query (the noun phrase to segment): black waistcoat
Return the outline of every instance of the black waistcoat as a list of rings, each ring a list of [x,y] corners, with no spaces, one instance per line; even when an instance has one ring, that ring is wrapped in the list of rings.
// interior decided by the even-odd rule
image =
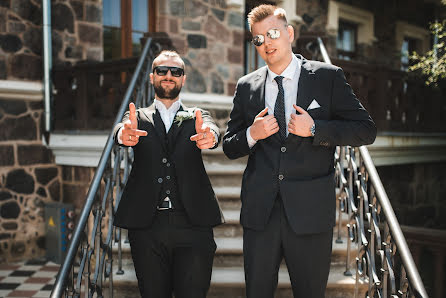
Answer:
[[[160,182],[162,183],[159,199],[160,204],[168,196],[173,206],[176,210],[184,210],[183,204],[181,200],[181,196],[178,192],[177,179],[175,169],[175,165],[172,161],[171,156],[173,152],[174,146],[174,130],[177,129],[177,125],[173,122],[167,134],[166,133],[164,124],[158,110],[157,110],[154,116],[154,123],[158,131],[161,131],[162,136],[162,140],[165,144],[164,148],[167,148],[166,152],[166,156],[161,159],[163,173],[159,173],[161,174]]]

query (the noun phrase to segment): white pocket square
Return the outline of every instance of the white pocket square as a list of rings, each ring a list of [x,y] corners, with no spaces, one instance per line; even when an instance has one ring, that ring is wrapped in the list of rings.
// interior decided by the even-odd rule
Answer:
[[[314,99],[313,100],[309,106],[308,105],[307,111],[313,109],[319,108],[321,107],[318,102]]]

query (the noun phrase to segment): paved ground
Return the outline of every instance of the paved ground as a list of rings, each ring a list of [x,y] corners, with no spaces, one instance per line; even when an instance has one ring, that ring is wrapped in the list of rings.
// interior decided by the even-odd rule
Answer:
[[[52,262],[49,262],[45,260],[33,260],[24,262],[5,264],[0,264],[0,297],[42,297],[49,298],[58,271],[60,266]]]

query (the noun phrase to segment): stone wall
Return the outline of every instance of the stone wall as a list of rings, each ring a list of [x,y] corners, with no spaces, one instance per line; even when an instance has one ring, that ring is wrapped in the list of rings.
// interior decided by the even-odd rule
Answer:
[[[193,0],[189,1],[177,0],[157,0],[158,6],[157,31],[167,33],[171,39],[174,47],[185,60],[187,78],[185,89],[190,92],[199,93],[210,93],[232,95],[234,94],[236,82],[244,73],[244,7],[229,7],[226,0]]]
[[[94,167],[70,166],[65,165],[61,166],[62,172],[62,189],[63,199],[64,203],[71,204],[73,205],[79,214],[83,205],[85,201],[86,195],[95,172],[96,168]]]
[[[54,158],[51,152],[43,145],[41,131],[42,124],[43,106],[42,101],[30,101],[14,99],[0,99],[0,262],[40,256],[45,253],[44,228],[44,203],[61,200],[61,170],[54,163]]]
[[[0,79],[33,80],[41,80],[43,75],[42,66],[42,58],[43,54],[42,45],[42,1],[34,0],[2,0],[0,4]],[[95,0],[73,0],[69,1],[61,0],[52,0],[51,10],[52,14],[52,51],[54,64],[84,60],[102,60],[102,2]]]
[[[408,164],[406,165],[382,166],[377,168],[379,175],[387,193],[400,224],[414,226],[446,230],[446,187],[446,162],[440,162],[438,163]]]

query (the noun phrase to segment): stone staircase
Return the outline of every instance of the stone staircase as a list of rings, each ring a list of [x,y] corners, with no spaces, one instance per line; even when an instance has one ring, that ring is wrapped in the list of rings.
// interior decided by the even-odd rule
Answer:
[[[239,222],[239,215],[241,204],[239,196],[240,192],[242,176],[248,158],[236,160],[228,160],[220,147],[214,150],[207,150],[202,153],[205,165],[224,215],[226,223],[213,229],[217,248],[215,257],[210,290],[208,294],[209,298],[232,298],[245,297],[242,245],[242,228]],[[354,277],[344,276],[345,264],[347,253],[346,245],[347,241],[345,230],[342,234],[343,244],[337,243],[333,238],[333,247],[331,267],[326,293],[326,297],[333,298],[341,298],[354,297],[355,287]],[[131,258],[129,244],[123,241],[123,275],[117,275],[117,244],[113,247],[114,259],[114,273],[113,277],[114,291],[114,297],[139,297],[136,278]],[[282,262],[279,274],[279,281],[275,298],[293,297],[286,265]],[[363,297],[368,285],[361,283],[358,288],[360,297]],[[335,227],[334,238],[338,235]],[[354,262],[354,254],[351,258]]]

